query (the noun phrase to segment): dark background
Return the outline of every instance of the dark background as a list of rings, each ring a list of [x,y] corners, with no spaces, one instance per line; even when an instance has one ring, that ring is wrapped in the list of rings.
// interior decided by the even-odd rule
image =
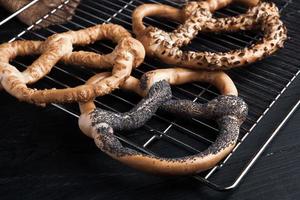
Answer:
[[[0,96],[0,129],[0,199],[143,199],[266,199],[300,199],[300,133],[300,110],[296,112],[267,149],[237,189],[229,192],[216,192],[192,178],[186,177],[161,177],[145,174],[127,167],[113,160],[99,151],[91,140],[82,134],[78,128],[77,119],[52,106],[41,108],[21,102],[1,91]],[[300,98],[300,78],[298,77],[276,105],[257,128],[257,132],[268,136],[295,102]],[[7,41],[24,26],[16,21],[12,24],[7,24],[1,31],[1,41]],[[231,174],[223,173],[221,178],[225,178]],[[298,4],[294,11],[300,13]],[[6,12],[1,10],[3,16],[8,16]],[[293,29],[300,29],[294,25]],[[251,142],[255,143],[255,137]]]
[[[237,189],[230,192],[215,192],[192,178],[177,177],[171,178],[148,175],[129,168],[113,160],[98,150],[90,139],[85,136],[78,130],[77,119],[53,107],[41,108],[31,105],[20,103],[5,93],[1,93],[1,108],[0,125],[1,129],[0,148],[0,193],[1,199],[172,199],[271,199],[286,200],[299,199],[300,191],[299,181],[300,177],[300,128],[299,124],[300,116],[300,110],[296,112],[258,161]],[[299,79],[297,84],[291,87],[292,91],[290,95],[285,95],[284,99],[288,102],[300,95],[299,88]],[[272,133],[268,126],[264,126],[264,130]]]

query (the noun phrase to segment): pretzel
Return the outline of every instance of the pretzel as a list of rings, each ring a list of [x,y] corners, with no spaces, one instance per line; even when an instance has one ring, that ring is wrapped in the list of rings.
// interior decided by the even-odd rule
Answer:
[[[284,42],[287,38],[287,31],[280,18],[278,9],[274,3],[259,2],[259,0],[207,0],[198,2],[190,1],[181,9],[174,8],[170,6],[157,4],[144,4],[136,8],[133,14],[133,30],[136,35],[138,40],[142,42],[146,50],[147,55],[156,57],[167,63],[189,68],[215,70],[219,68],[223,70],[245,65],[262,59],[267,56],[272,54],[279,48],[283,47]],[[215,32],[217,33],[226,31],[231,32],[246,30],[251,30],[253,29],[260,29],[264,35],[259,41],[252,45],[243,49],[233,50],[226,52],[208,52],[184,51],[179,48],[186,45],[200,32]],[[148,16],[156,16],[163,17],[183,23],[177,29],[172,32],[166,32],[157,28],[152,26],[146,27],[143,24],[143,18]],[[238,16],[222,18],[213,18],[212,13],[219,9],[228,5],[233,2],[241,3],[251,7],[246,13]]]
[[[145,55],[144,49],[141,43],[131,37],[130,33],[120,26],[111,24],[103,24],[76,31],[71,31],[54,35],[50,37],[43,43],[36,41],[17,41],[0,45],[0,54],[3,55],[0,59],[0,79],[2,87],[8,92],[20,100],[35,104],[76,102],[86,101],[105,94],[109,93],[118,87],[130,74],[133,67],[137,67],[143,60]],[[112,75],[103,79],[98,85],[83,85],[72,88],[60,89],[48,89],[40,90],[28,88],[26,84],[34,83],[49,73],[51,69],[60,59],[67,64],[73,64],[82,65],[87,67],[108,68],[113,67]],[[81,51],[72,53],[73,45],[87,45],[102,39],[110,39],[118,44],[112,53],[106,55],[102,55],[90,52],[85,52]],[[26,70],[21,73],[15,67],[7,63],[18,55],[23,56],[30,54],[41,54],[41,56],[30,65]]]
[[[228,154],[233,148],[237,141],[239,133],[239,128],[245,119],[247,114],[247,106],[245,102],[237,96],[237,91],[233,82],[225,73],[216,71],[212,72],[198,71],[188,69],[176,68],[171,69],[161,69],[152,71],[147,73],[139,80],[131,76],[125,82],[120,88],[135,92],[141,96],[145,96],[141,102],[129,112],[123,113],[116,113],[97,108],[92,101],[80,104],[81,115],[79,119],[79,127],[86,135],[94,139],[97,146],[104,152],[113,158],[118,160],[123,163],[140,170],[152,173],[170,175],[175,175],[194,174],[208,169],[214,166]],[[195,155],[178,158],[165,158],[157,156],[148,155],[123,146],[114,134],[115,131],[136,129],[142,126],[156,111],[160,107],[162,110],[186,117],[201,117],[215,120],[219,123],[220,133],[215,142],[204,151]],[[221,91],[221,95],[205,104],[201,104],[186,100],[171,100],[171,93],[170,84],[175,85],[187,83],[192,81],[202,81],[210,83],[217,87]],[[108,73],[96,74],[86,84],[96,84],[104,78],[111,75]]]

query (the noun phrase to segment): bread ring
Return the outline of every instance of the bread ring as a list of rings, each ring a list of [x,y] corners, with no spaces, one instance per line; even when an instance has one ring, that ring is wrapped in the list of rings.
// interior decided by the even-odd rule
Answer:
[[[219,18],[213,18],[212,13],[216,10],[230,4],[233,0],[208,0],[196,2],[194,1],[188,3],[180,10],[165,5],[151,4],[145,4],[137,7],[133,13],[133,30],[136,35],[138,40],[142,42],[146,50],[147,55],[156,57],[167,63],[189,68],[215,70],[216,69],[228,69],[252,63],[274,53],[279,48],[283,46],[284,42],[287,38],[287,30],[280,18],[278,9],[274,3],[259,2],[258,0],[252,1],[236,1],[252,7],[245,13],[235,17]],[[251,30],[253,29],[259,29],[263,31],[264,35],[257,43],[243,49],[229,51],[227,52],[206,52],[184,51],[179,48],[186,45],[200,32],[219,32],[230,31]],[[166,32],[155,27],[150,26],[146,28],[143,24],[143,18],[147,16],[161,16],[182,22],[178,28],[172,32]]]
[[[106,111],[96,107],[92,101],[84,104],[80,104],[81,115],[79,119],[79,127],[86,135],[94,139],[97,146],[104,152],[113,158],[118,160],[123,163],[140,170],[152,173],[170,175],[179,175],[194,174],[208,169],[214,166],[228,154],[233,148],[237,141],[239,133],[239,128],[247,116],[247,105],[241,98],[237,97],[237,91],[231,79],[224,72],[213,72],[195,71],[188,69],[175,68],[173,69],[161,69],[149,72],[143,75],[140,81],[133,77],[129,77],[120,88],[133,91],[145,97],[138,105],[128,112],[124,113],[117,113]],[[214,143],[204,151],[195,155],[178,158],[164,158],[157,156],[148,155],[123,146],[114,134],[114,131],[126,130],[130,130],[141,127],[155,112],[159,107],[165,111],[190,117],[201,117],[215,120],[219,123],[220,134]],[[208,82],[214,85],[221,91],[222,95],[205,104],[200,104],[186,100],[171,100],[171,96],[170,84],[182,84],[193,81],[203,81]],[[94,76],[87,84],[96,83],[103,78],[110,75],[106,73]]]
[[[143,61],[145,54],[144,48],[140,42],[132,38],[129,32],[120,26],[111,24],[103,24],[76,31],[71,31],[54,35],[48,38],[44,43],[28,41],[18,41],[8,44],[2,44],[0,47],[0,53],[5,53],[6,57],[1,59],[0,76],[1,83],[5,90],[20,100],[32,103],[40,104],[49,103],[61,103],[79,101],[87,101],[101,95],[107,94],[119,86],[131,73],[132,68],[137,66]],[[98,85],[83,85],[72,88],[60,89],[49,89],[39,90],[28,88],[26,84],[35,82],[50,72],[51,69],[60,59],[67,64],[74,64],[98,68],[102,66],[109,67],[113,67],[112,75],[104,79]],[[101,55],[90,52],[72,52],[72,45],[87,45],[102,39],[109,39],[118,43],[113,52],[106,55]],[[34,53],[43,53],[38,59],[22,73],[17,70],[14,66],[8,64],[8,60],[12,59],[18,55],[27,55]]]

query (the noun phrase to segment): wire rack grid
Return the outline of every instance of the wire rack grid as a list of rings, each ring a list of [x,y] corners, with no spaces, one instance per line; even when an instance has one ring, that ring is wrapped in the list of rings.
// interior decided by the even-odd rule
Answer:
[[[223,168],[231,158],[234,153],[243,146],[243,142],[249,137],[257,125],[297,76],[300,72],[299,66],[294,64],[300,62],[298,58],[289,56],[287,51],[291,50],[300,52],[292,46],[296,44],[291,43],[284,51],[249,67],[230,70],[229,74],[235,82],[241,96],[248,104],[250,108],[248,117],[242,126],[238,143],[232,152],[220,163],[212,169],[196,176],[195,178],[217,190],[228,190],[236,187],[260,155],[247,162],[241,164],[241,169],[233,173],[233,182],[226,187],[209,180],[215,173],[221,173]],[[197,153],[204,149],[214,141],[218,133],[217,123],[201,119],[193,119],[189,121],[183,121],[164,113],[158,112],[145,126],[133,132],[117,133],[118,137],[123,143],[147,154],[178,157]],[[171,0],[159,1],[152,0],[148,1],[134,0],[129,1],[123,0],[112,1],[106,0],[97,1],[89,0],[83,0],[77,9],[76,13],[71,21],[65,24],[52,26],[47,28],[37,29],[45,21],[51,22],[48,17],[52,15],[61,18],[56,11],[70,5],[71,0],[67,0],[35,23],[28,27],[12,38],[9,42],[19,39],[34,39],[43,40],[55,33],[84,28],[101,23],[115,23],[123,26],[131,32],[131,14],[136,7],[144,3],[162,3],[177,7],[183,4]],[[248,32],[214,35],[201,34],[185,49],[213,51],[227,51],[231,49],[243,48],[258,40],[260,34]],[[48,87],[65,88],[85,83],[87,79],[100,71],[83,68],[71,68],[58,63],[46,78],[33,86],[38,87]],[[204,103],[217,96],[219,92],[209,84],[193,83],[172,88],[174,98],[189,99],[195,102]],[[108,95],[94,100],[97,106],[116,112],[123,112],[133,107],[141,99],[136,95],[127,93],[123,91],[116,91]],[[134,76],[139,77],[147,71],[168,66],[157,60],[146,58],[145,62],[137,69],[132,72]],[[173,30],[178,24],[174,22],[153,18],[146,18],[145,24],[159,27],[166,30]],[[114,45],[109,42],[105,41],[86,47],[77,48],[100,53],[106,53],[112,51]],[[216,17],[222,17],[236,15],[245,12],[246,8],[235,5],[217,12]],[[79,111],[76,104],[66,105],[51,104],[75,117],[79,117]],[[32,60],[21,58],[14,61],[14,65],[24,69]],[[289,5],[290,1],[275,1],[282,11]],[[9,22],[18,12],[1,21],[0,25]]]

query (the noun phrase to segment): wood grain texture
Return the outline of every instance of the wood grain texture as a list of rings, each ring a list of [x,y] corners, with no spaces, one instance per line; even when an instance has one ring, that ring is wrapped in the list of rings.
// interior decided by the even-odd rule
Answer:
[[[5,94],[1,92],[1,108],[2,114],[0,119],[1,125],[0,154],[0,193],[1,199],[118,199],[200,199],[256,199],[297,199],[300,194],[299,186],[300,172],[300,139],[299,130],[300,110],[297,111],[247,176],[238,189],[231,192],[223,193],[215,192],[191,178],[179,177],[175,178],[151,176],[131,169],[115,161],[98,151],[91,140],[79,132],[76,119],[52,107],[45,109],[26,104],[22,104]],[[285,97],[287,101],[300,95],[299,89],[300,83],[293,88],[294,95]]]

